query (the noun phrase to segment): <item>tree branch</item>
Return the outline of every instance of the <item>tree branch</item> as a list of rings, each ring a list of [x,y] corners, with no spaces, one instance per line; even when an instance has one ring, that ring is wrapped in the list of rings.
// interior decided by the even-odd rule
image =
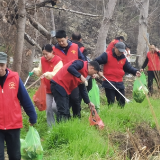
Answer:
[[[35,28],[43,35],[49,40],[50,40],[51,36],[50,32],[49,32],[38,22],[33,18],[31,16],[27,16],[27,17],[29,20],[32,26]]]
[[[36,8],[40,8],[45,6],[47,4],[51,4],[52,6],[56,5],[57,0],[46,0],[40,3],[35,4],[30,6],[26,6],[26,10],[32,10]]]
[[[39,49],[40,53],[42,50],[40,46],[39,47],[39,43],[38,45],[26,32],[24,35],[24,39],[30,44],[33,46],[35,46]]]
[[[62,8],[53,7],[49,6],[43,6],[47,8],[52,8],[60,10],[63,10],[69,12],[78,14],[86,16],[97,17],[101,17],[103,15],[92,15],[94,14],[85,13],[73,10]]]

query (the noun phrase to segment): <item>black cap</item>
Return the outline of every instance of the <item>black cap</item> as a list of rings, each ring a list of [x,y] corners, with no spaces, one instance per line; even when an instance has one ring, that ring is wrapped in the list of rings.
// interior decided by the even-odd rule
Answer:
[[[115,47],[121,52],[125,52],[125,44],[123,42],[119,42],[117,43],[116,43]]]

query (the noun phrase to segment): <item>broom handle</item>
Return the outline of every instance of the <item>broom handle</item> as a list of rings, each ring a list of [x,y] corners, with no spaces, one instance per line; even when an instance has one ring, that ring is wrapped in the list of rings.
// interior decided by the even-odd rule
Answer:
[[[39,81],[41,78],[38,79],[29,86],[25,89],[27,90]]]

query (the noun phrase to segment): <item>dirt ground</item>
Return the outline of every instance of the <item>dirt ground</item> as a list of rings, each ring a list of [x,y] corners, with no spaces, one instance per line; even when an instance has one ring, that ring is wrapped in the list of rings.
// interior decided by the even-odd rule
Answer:
[[[160,159],[159,154],[160,140],[160,136],[157,130],[152,128],[148,125],[144,123],[140,124],[138,124],[136,128],[134,133],[129,132],[129,131],[125,134],[119,133],[115,133],[110,136],[110,141],[111,139],[112,143],[118,143],[119,145],[119,147],[122,152],[120,153],[122,156],[124,160],[125,160],[127,156],[129,159],[136,160],[150,160],[155,159],[153,160],[158,160]],[[138,158],[133,158],[135,157],[140,157]]]
[[[112,134],[111,138],[111,142],[120,144],[120,150],[122,151],[123,157],[124,160],[128,157],[133,160],[160,160],[160,135],[157,129],[155,129],[151,128],[148,124],[143,123],[137,125],[134,133],[129,132],[129,131],[125,134],[118,133]],[[134,79],[134,77],[128,78],[125,77],[124,79],[125,89],[125,94],[128,99],[132,98],[132,94]],[[152,97],[155,98],[159,98],[160,96],[160,92],[157,87],[155,83],[154,84],[153,86],[154,90]]]

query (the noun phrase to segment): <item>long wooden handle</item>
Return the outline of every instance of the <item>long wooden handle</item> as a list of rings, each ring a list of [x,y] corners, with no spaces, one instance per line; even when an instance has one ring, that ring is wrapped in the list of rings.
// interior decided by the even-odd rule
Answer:
[[[143,36],[148,46],[149,47],[150,47],[150,43],[148,42],[147,38],[143,33]]]
[[[25,89],[27,89],[27,90],[39,81],[41,78],[38,79]]]

